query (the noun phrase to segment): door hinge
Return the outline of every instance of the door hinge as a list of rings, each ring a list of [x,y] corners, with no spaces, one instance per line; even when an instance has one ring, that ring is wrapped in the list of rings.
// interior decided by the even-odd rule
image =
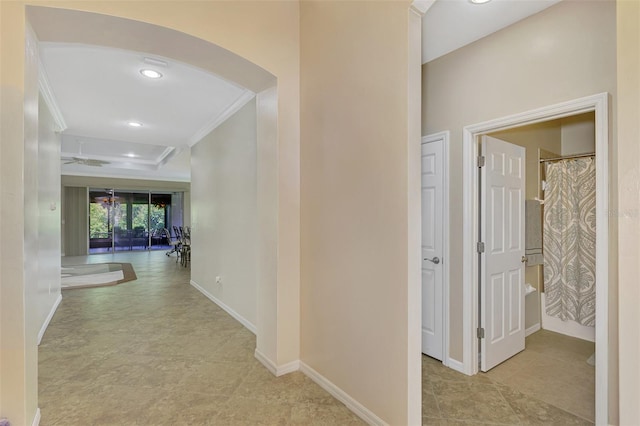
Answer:
[[[478,242],[477,245],[477,252],[480,253],[484,253],[485,249],[485,243],[483,242]]]
[[[478,329],[477,327],[477,338],[480,339],[484,339],[485,337],[485,332],[484,328],[479,327]]]
[[[484,156],[481,155],[477,157],[477,163],[479,168],[486,166],[485,165],[485,156]]]

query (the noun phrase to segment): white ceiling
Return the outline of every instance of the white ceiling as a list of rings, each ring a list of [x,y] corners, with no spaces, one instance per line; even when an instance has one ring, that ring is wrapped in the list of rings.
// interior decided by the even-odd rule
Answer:
[[[40,56],[48,86],[66,126],[62,134],[62,174],[113,175],[189,181],[190,177],[189,148],[253,97],[253,93],[203,70],[175,61],[135,52],[111,48],[65,43],[41,43]],[[100,168],[75,164],[64,164],[65,160],[74,156],[110,162]],[[153,80],[139,74],[142,68],[153,69],[163,74],[162,78]],[[129,120],[142,123],[142,127],[135,128],[128,125]],[[150,57],[154,63],[148,63]]]
[[[42,41],[40,53],[44,74],[45,97],[66,127],[62,133],[62,174],[190,181],[190,147],[239,109],[254,96],[252,92],[199,68],[155,55],[91,45]],[[472,4],[469,0],[416,0],[427,10],[423,18],[423,63],[427,62],[466,45],[553,5],[561,0],[495,0],[483,5]],[[79,157],[110,162],[101,167],[66,163],[70,157]],[[143,77],[139,71],[144,68],[155,69],[163,74],[162,79],[154,80]],[[144,125],[138,128],[128,126],[127,121],[138,121]],[[150,65],[148,58],[161,61]]]
[[[437,0],[435,1],[426,1],[424,7],[428,9],[423,17],[423,23],[422,64],[451,52],[545,9],[561,0],[493,0],[484,4],[475,4],[467,0]]]

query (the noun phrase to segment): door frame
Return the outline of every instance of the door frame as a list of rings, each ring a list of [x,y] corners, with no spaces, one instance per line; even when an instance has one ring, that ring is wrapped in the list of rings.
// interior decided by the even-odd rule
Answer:
[[[427,135],[421,138],[421,144],[431,143],[439,141],[443,142],[443,200],[444,204],[443,209],[443,219],[442,224],[443,228],[442,265],[442,324],[442,332],[443,346],[442,361],[443,365],[460,370],[462,365],[459,361],[451,359],[449,353],[449,282],[451,258],[450,255],[450,198],[449,194],[450,190],[449,162],[450,154],[450,131],[444,131]]]
[[[596,286],[596,318],[601,319],[596,321],[596,424],[607,424],[609,412],[608,399],[609,392],[608,371],[609,366],[608,345],[609,332],[608,327],[609,312],[608,305],[611,296],[608,282],[609,270],[609,217],[609,160],[609,113],[608,108],[609,94],[605,92],[585,97],[467,126],[463,130],[463,356],[464,372],[469,375],[477,374],[479,346],[475,331],[478,325],[479,279],[478,259],[476,249],[479,232],[477,219],[479,212],[478,193],[479,177],[477,172],[478,140],[479,136],[488,133],[566,117],[588,112],[595,112],[596,192],[596,283],[605,283]]]

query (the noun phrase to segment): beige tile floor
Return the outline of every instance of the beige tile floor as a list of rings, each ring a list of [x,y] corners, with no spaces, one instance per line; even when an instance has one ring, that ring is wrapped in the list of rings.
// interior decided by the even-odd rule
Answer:
[[[423,424],[491,424],[586,425],[593,424],[595,416],[595,370],[586,361],[595,349],[595,344],[548,331],[542,330],[527,337],[525,350],[486,373],[480,373],[471,377],[443,367],[439,361],[423,356]]]
[[[133,263],[138,279],[118,286],[63,291],[63,299],[39,347],[39,404],[42,416],[41,425],[233,425],[330,424],[359,425],[364,423],[342,404],[300,372],[275,378],[254,358],[255,336],[189,285],[189,268],[184,268],[159,251],[128,254],[100,255],[78,258],[63,258],[63,264],[96,263],[113,261]]]
[[[254,358],[255,336],[189,285],[189,268],[184,268],[160,252],[144,252],[62,259],[64,265],[116,261],[133,263],[138,280],[111,287],[63,291],[63,300],[46,333],[39,349],[39,404],[42,414],[41,425],[285,425],[354,425],[363,423],[343,405],[301,373],[275,378]],[[423,424],[589,424],[588,405],[575,398],[558,399],[574,392],[560,387],[556,393],[535,393],[556,386],[544,381],[555,377],[554,369],[569,371],[567,365],[585,361],[593,351],[577,342],[567,345],[562,336],[541,332],[528,337],[526,351],[488,373],[469,377],[443,367],[441,363],[423,356]],[[586,369],[577,384],[585,388],[593,389]]]

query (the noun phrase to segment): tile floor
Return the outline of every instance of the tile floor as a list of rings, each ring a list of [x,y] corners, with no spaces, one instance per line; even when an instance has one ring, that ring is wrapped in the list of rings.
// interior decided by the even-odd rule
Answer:
[[[254,358],[255,336],[189,285],[189,268],[184,268],[161,252],[123,253],[63,259],[63,264],[132,262],[139,280],[111,287],[63,291],[63,300],[46,333],[39,349],[39,405],[42,415],[41,425],[285,425],[354,425],[363,423],[343,405],[301,373],[275,378]],[[590,424],[593,417],[593,368],[586,369],[574,359],[584,361],[594,351],[580,342],[567,342],[565,337],[540,331],[527,339],[527,350],[488,373],[469,377],[444,367],[437,361],[423,355],[423,424]],[[571,389],[547,382],[558,377],[573,384]],[[578,366],[578,376],[568,377],[570,364]],[[575,392],[577,386],[585,392]]]
[[[113,261],[133,263],[138,279],[117,286],[63,291],[63,299],[39,347],[39,405],[42,416],[41,425],[247,425],[322,424],[359,425],[364,423],[342,404],[300,372],[275,378],[254,358],[255,336],[189,285],[189,270],[159,252],[123,253],[75,258],[63,258],[63,264],[97,263]]]
[[[595,416],[595,370],[586,362],[596,348],[593,343],[542,330],[527,337],[525,350],[486,373],[480,373],[471,377],[443,367],[439,361],[423,356],[423,424],[429,425],[479,423],[491,424],[588,425],[593,424]]]

